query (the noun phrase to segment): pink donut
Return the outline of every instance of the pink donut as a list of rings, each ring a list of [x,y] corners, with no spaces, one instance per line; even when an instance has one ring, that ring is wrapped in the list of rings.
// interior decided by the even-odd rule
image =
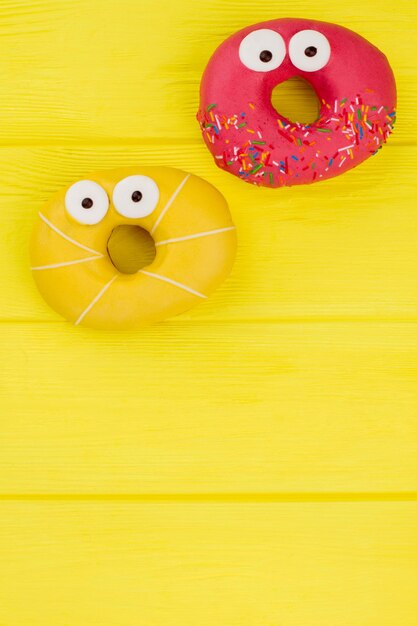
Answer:
[[[392,131],[395,120],[396,90],[393,73],[384,54],[358,34],[338,25],[303,19],[278,19],[247,27],[228,38],[215,51],[206,68],[201,82],[199,111],[197,115],[205,142],[219,167],[252,184],[276,187],[310,183],[339,175],[377,153]],[[278,113],[271,104],[271,93],[275,86],[295,76],[304,78],[313,86],[321,104],[318,120],[311,124],[302,124],[288,120]]]

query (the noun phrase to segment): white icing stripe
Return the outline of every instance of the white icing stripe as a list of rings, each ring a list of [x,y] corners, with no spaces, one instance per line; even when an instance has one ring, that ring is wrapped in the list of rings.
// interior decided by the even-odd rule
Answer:
[[[50,269],[58,268],[66,266],[69,266],[90,261],[98,259],[103,257],[103,255],[98,256],[96,254],[95,256],[82,259],[79,259],[71,261],[52,264],[40,266],[31,267],[31,271],[36,271]]]
[[[205,231],[198,233],[186,236],[175,238],[169,239],[155,243],[155,247],[165,245],[169,243],[174,243],[194,239],[202,237],[210,236],[216,234],[233,230],[237,227],[231,225],[230,227],[226,227],[209,231]]]
[[[161,275],[149,272],[144,270],[140,270],[140,274],[141,273],[148,276],[168,283],[178,287],[198,297],[203,298],[208,298],[204,295],[187,286],[181,283]]]
[[[84,310],[76,321],[74,325],[78,325],[83,319],[87,314],[100,299],[108,289],[113,282],[114,282],[117,277],[117,275],[116,275],[105,285],[90,303]]]
[[[60,230],[53,224],[39,211],[39,216],[44,222],[46,224],[55,232],[63,238],[73,244],[80,248],[93,253],[96,255],[102,256],[101,253],[82,244],[73,239],[64,233]]]
[[[190,178],[191,174],[187,174],[170,198],[151,229],[150,234],[153,235],[166,213],[178,195],[189,178]]]

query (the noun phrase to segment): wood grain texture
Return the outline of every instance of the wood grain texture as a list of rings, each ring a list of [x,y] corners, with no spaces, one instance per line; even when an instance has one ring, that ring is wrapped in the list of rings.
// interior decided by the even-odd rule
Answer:
[[[417,250],[416,21],[416,3],[369,0],[316,6],[309,0],[295,0],[288,8],[277,2],[262,5],[244,0],[162,0],[156,4],[131,0],[0,0],[0,347],[0,625],[13,626],[415,626],[417,458]],[[135,164],[166,164],[186,169],[211,181],[228,199],[238,230],[239,250],[232,276],[211,298],[182,317],[137,333],[97,333],[72,327],[50,311],[37,292],[29,272],[28,242],[37,211],[52,192],[96,169]],[[200,76],[211,53],[226,36],[245,25],[288,15],[338,22],[362,34],[387,53],[397,79],[399,100],[396,132],[378,156],[338,178],[312,186],[278,190],[258,190],[216,169],[201,139],[195,117]],[[303,93],[292,83],[281,96],[283,110],[299,109]]]
[[[181,145],[181,156],[177,158],[178,146],[151,148],[147,145],[141,147],[121,146],[97,150],[94,146],[78,148],[0,148],[2,190],[0,208],[3,222],[0,234],[0,263],[7,269],[0,306],[0,320],[55,321],[59,319],[46,305],[37,293],[29,272],[28,250],[30,234],[38,211],[50,194],[71,181],[84,177],[92,170],[140,162],[150,164],[175,164],[204,177],[217,186],[227,196],[238,231],[239,249],[234,271],[228,281],[206,302],[180,318],[184,320],[193,319],[258,320],[354,318],[381,319],[414,319],[417,305],[417,248],[416,244],[417,222],[417,180],[414,176],[417,146],[388,146],[375,158],[341,177],[314,185],[280,190],[263,190],[247,185],[214,167],[204,146]]]
[[[416,331],[415,323],[299,323],[191,322],[169,322],[138,333],[98,333],[74,328],[65,323],[0,325],[2,350],[0,364],[3,380],[0,401],[8,408],[0,442],[0,493],[217,493],[368,492],[417,491],[417,401],[415,377]]]
[[[0,3],[0,28],[5,54],[1,56],[5,80],[1,81],[0,96],[2,104],[2,141],[9,143],[35,141],[40,143],[68,141],[76,145],[88,141],[106,140],[118,143],[125,138],[134,143],[147,138],[155,140],[199,140],[195,116],[198,106],[198,90],[201,73],[211,54],[227,35],[249,24],[279,17],[306,17],[339,23],[360,33],[382,49],[390,60],[396,75],[401,109],[396,130],[396,142],[408,143],[415,138],[415,106],[417,94],[413,64],[415,49],[414,42],[415,4],[406,0],[399,0],[394,8],[386,1],[369,0],[365,6],[357,0],[338,6],[313,7],[308,0],[296,0],[284,9],[280,3],[259,6],[245,0],[211,0],[207,2],[160,0],[157,11],[147,2],[139,3],[135,0],[123,0],[117,4],[112,0],[56,0],[12,2],[8,1]]]
[[[101,503],[45,503],[9,502],[0,504],[0,558],[7,566],[0,580],[0,623],[27,626],[74,624],[81,626],[99,626],[110,624],[121,626],[176,626],[182,624],[245,626],[261,625],[312,626],[362,626],[366,624],[414,626],[417,606],[415,592],[417,540],[415,530],[416,503],[372,503],[240,505]],[[26,598],[22,603],[22,588]]]

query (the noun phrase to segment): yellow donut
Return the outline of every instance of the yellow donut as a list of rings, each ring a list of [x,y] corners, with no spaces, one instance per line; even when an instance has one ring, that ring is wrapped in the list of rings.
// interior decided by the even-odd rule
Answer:
[[[236,233],[225,199],[214,187],[199,177],[169,167],[131,167],[96,173],[57,193],[44,207],[34,228],[31,246],[31,269],[40,292],[52,308],[72,323],[100,329],[129,329],[177,315],[189,309],[206,297],[226,278],[233,264],[236,246]],[[107,245],[113,231],[120,225],[137,225],[149,232],[154,242],[156,254],[152,263],[133,274],[124,273],[115,268]]]

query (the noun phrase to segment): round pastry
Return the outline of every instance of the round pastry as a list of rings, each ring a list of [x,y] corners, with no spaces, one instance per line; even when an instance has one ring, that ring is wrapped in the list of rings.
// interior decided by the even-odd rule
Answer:
[[[34,229],[31,247],[32,272],[40,292],[53,309],[74,323],[101,329],[130,329],[182,313],[207,297],[228,275],[234,260],[236,244],[236,233],[225,199],[214,187],[199,177],[169,167],[148,167],[119,169],[93,174],[61,191],[51,199],[40,213]],[[152,238],[155,252],[153,262],[132,274],[116,268],[110,242],[116,230],[129,227],[147,231]]]
[[[338,25],[303,19],[278,19],[248,27],[230,37],[214,52],[203,75],[200,92],[200,109],[197,115],[205,142],[219,167],[253,184],[276,187],[310,183],[339,175],[377,153],[392,131],[395,120],[396,90],[393,73],[384,54],[361,36]],[[321,105],[318,119],[310,125],[294,122],[278,114],[271,102],[272,89],[292,77],[299,77],[308,81],[315,91]]]

